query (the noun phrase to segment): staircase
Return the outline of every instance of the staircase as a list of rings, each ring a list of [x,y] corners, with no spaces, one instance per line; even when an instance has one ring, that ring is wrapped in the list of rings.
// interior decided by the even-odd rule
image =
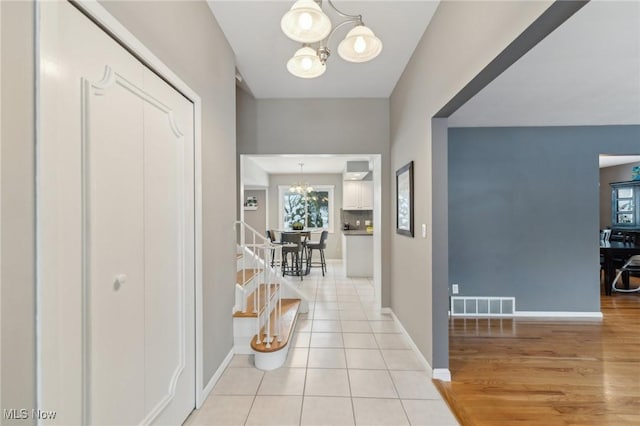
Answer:
[[[235,302],[233,310],[234,346],[235,354],[255,354],[255,367],[264,370],[272,370],[283,365],[286,360],[298,314],[308,312],[308,303],[295,284],[282,276],[277,265],[281,264],[282,246],[271,244],[267,238],[245,223],[237,221],[236,225],[237,235],[237,271],[235,287]]]

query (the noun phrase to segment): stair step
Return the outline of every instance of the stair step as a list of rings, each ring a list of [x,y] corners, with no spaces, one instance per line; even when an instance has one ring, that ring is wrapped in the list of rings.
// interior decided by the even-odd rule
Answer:
[[[258,316],[258,314],[262,312],[266,304],[267,284],[260,284],[260,297],[257,304],[258,306],[258,313],[253,313],[254,299],[257,295],[257,291],[252,292],[247,298],[247,312],[238,311],[233,313],[233,317],[240,318],[254,318]],[[270,284],[268,287],[269,293],[269,297],[273,298],[278,288],[278,284]]]
[[[254,276],[262,272],[262,269],[242,269],[238,271],[237,270],[237,274],[236,283],[242,285],[243,285],[250,281]],[[244,276],[244,281],[243,278],[243,274]]]
[[[256,343],[257,337],[255,335],[251,342],[251,348],[255,351],[265,353],[278,351],[286,347],[293,333],[298,310],[301,302],[301,299],[281,299],[282,307],[281,330],[281,341],[279,342],[275,336],[276,322],[278,312],[276,307],[271,314],[271,335],[274,336],[270,348],[267,348],[265,342],[258,344]],[[263,336],[266,332],[266,325],[261,332]]]
[[[243,256],[243,253],[237,253],[236,255],[237,259],[239,259],[243,258],[244,254]]]

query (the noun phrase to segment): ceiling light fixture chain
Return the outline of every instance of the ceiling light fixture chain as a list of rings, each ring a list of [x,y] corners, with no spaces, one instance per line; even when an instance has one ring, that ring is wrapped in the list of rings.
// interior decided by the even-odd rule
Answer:
[[[382,43],[369,28],[364,25],[362,15],[349,15],[339,10],[331,0],[326,0],[330,7],[340,16],[347,19],[333,27],[329,18],[322,10],[322,0],[297,0],[281,20],[282,31],[291,39],[303,43],[302,48],[298,49],[293,56],[287,63],[287,69],[294,75],[301,78],[314,78],[323,74],[326,70],[326,62],[331,54],[329,47],[330,40],[337,30],[347,24],[353,24],[354,28],[349,31],[344,39],[338,44],[338,53],[344,60],[357,63],[370,61],[379,55],[382,49]],[[314,51],[312,43],[319,43],[319,47]]]

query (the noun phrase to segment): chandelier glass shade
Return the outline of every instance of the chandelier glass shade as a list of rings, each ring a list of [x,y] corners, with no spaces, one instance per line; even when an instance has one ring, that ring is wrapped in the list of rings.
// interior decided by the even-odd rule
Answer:
[[[284,16],[281,20],[281,30],[292,40],[303,43],[315,43],[327,37],[331,31],[332,25],[330,20],[317,3],[313,0],[298,0]]]
[[[382,43],[368,27],[361,25],[350,30],[344,40],[341,41],[338,47],[338,53],[344,60],[357,63],[369,61],[379,55],[382,49]]]
[[[287,63],[287,68],[291,74],[301,78],[314,78],[323,74],[326,70],[326,65],[322,64],[314,49],[307,47],[301,47]]]
[[[330,18],[322,11],[322,0],[297,0],[281,20],[281,30],[292,40],[303,43],[302,48],[297,50],[293,57],[287,63],[287,70],[295,76],[308,79],[320,76],[326,71],[326,62],[330,55],[329,43],[336,30],[343,26],[350,24],[354,26],[338,46],[338,53],[344,60],[355,63],[367,62],[378,56],[382,50],[382,43],[372,30],[364,25],[361,15],[349,15],[338,10],[331,0],[326,1],[337,14],[345,19],[333,28]],[[317,43],[316,47],[311,45]]]
[[[303,169],[304,163],[299,163],[300,167],[300,181],[292,184],[289,189],[289,192],[293,193],[297,193],[302,195],[306,195],[314,190],[308,183],[304,182],[303,175]]]

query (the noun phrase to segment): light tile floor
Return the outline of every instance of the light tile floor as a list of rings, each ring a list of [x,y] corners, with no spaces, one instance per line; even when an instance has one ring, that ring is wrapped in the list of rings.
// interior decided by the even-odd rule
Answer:
[[[371,280],[345,278],[341,262],[329,261],[327,276],[323,277],[319,269],[315,269],[301,282],[294,281],[310,300],[309,312],[299,317],[285,366],[274,371],[264,372],[255,368],[251,355],[235,355],[201,409],[193,412],[184,425],[206,425],[238,426],[243,425],[313,425],[324,426],[347,425],[424,425],[445,426],[458,424],[432,382],[430,377],[392,317],[374,310],[374,291]]]

